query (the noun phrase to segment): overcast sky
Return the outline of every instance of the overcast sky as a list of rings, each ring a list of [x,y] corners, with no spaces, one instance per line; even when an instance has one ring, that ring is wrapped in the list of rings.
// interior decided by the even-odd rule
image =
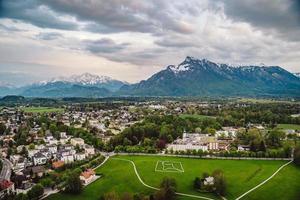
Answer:
[[[292,72],[300,72],[300,0],[0,0],[0,83],[23,84],[34,81],[44,80],[59,75],[65,76],[87,72],[100,75],[106,75],[117,79],[134,82],[147,78],[156,72],[171,64],[178,64],[184,60],[186,56],[192,56],[198,58],[206,58],[212,61],[227,63],[278,65]]]

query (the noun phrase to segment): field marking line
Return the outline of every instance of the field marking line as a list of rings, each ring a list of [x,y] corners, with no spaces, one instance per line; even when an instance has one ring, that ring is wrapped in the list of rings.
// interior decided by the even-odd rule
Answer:
[[[139,174],[137,170],[136,166],[134,162],[130,160],[118,158],[112,158],[110,159],[117,160],[126,161],[131,163],[132,164],[136,175],[141,183],[145,186],[154,190],[158,190],[160,189],[149,185],[145,183],[144,183]],[[202,196],[188,194],[176,192],[176,195],[185,196],[195,198],[209,200],[216,200],[214,199]]]
[[[292,160],[288,162],[283,165],[268,178],[256,186],[244,193],[242,195],[235,199],[235,200],[239,200],[251,192],[263,185],[271,179],[280,171],[286,166],[290,164],[290,163],[294,161]]]
[[[155,169],[155,173],[157,171],[158,163],[161,161],[157,161]]]

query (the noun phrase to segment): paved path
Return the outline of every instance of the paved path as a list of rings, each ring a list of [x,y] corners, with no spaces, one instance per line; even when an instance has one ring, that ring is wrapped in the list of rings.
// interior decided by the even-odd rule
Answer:
[[[5,158],[3,159],[1,159],[3,166],[2,164],[2,169],[0,175],[0,180],[10,180],[11,174],[12,165],[10,161]]]
[[[141,183],[145,186],[154,190],[159,190],[159,188],[156,188],[145,183],[144,183],[139,174],[137,170],[136,166],[134,162],[130,160],[118,158],[111,158],[114,160],[118,160],[130,162],[133,166],[135,173]],[[214,199],[202,196],[194,195],[193,195],[182,193],[177,192],[176,194],[182,196],[190,197],[195,198],[209,200],[216,200]]]
[[[95,170],[105,164],[106,162],[110,157],[109,155],[105,157],[104,161],[93,169],[94,170]]]
[[[264,181],[258,185],[254,187],[237,198],[235,199],[238,200],[239,200],[251,192],[263,185],[271,179],[281,170],[286,166],[290,164],[290,163],[294,161],[290,161],[288,162],[283,165],[274,173],[268,178]]]

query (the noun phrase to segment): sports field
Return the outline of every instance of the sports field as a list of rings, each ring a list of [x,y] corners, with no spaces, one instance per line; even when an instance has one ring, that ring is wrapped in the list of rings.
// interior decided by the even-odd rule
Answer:
[[[235,199],[239,196],[260,183],[272,175],[282,165],[287,161],[272,161],[250,160],[210,160],[186,158],[167,157],[155,156],[114,156],[107,161],[102,167],[97,170],[98,173],[102,173],[103,177],[85,188],[81,195],[77,196],[65,194],[55,194],[47,199],[78,200],[89,199],[96,200],[103,194],[110,191],[115,191],[121,194],[125,192],[140,193],[149,194],[155,190],[148,188],[141,183],[135,173],[133,164],[126,160],[131,160],[135,165],[138,173],[144,183],[153,187],[158,187],[162,178],[166,176],[175,178],[178,186],[178,192],[200,196],[209,197],[215,199],[221,199],[215,195],[196,192],[193,188],[193,181],[196,176],[201,177],[203,172],[210,173],[216,169],[223,170],[228,183],[228,192],[225,197],[228,199]],[[270,195],[274,199],[285,199],[296,200],[297,193],[300,186],[300,169],[290,164],[276,175],[276,176],[260,188],[246,196],[242,199],[270,199]],[[190,197],[180,197],[177,199],[195,199]]]
[[[31,113],[42,113],[57,112],[61,112],[65,109],[61,108],[47,107],[25,107],[20,109],[24,111],[24,112]]]

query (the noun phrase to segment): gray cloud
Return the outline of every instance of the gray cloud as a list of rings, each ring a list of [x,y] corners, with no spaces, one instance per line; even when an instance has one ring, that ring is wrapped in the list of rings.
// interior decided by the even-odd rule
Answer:
[[[241,21],[249,23],[253,26],[265,31],[269,31],[269,35],[272,30],[279,35],[291,40],[300,40],[300,1],[296,0],[241,0],[232,0],[228,1],[220,0],[221,3],[224,7],[225,12],[227,16],[237,21]]]
[[[0,12],[0,18],[8,18],[20,20],[34,25],[43,28],[49,28],[69,30],[76,30],[79,26],[75,23],[70,21],[64,20],[56,13],[48,8],[49,7],[44,6],[35,0],[24,0],[20,1],[16,0],[10,0],[8,1],[1,1]]]
[[[8,32],[12,32],[25,31],[14,26],[8,26],[1,24],[0,25],[0,30],[4,30]]]
[[[60,38],[64,37],[63,36],[62,34],[55,32],[46,32],[44,33],[42,32],[36,35],[37,40],[38,39],[43,40],[54,40]]]
[[[101,64],[109,61],[99,58],[105,58],[113,62],[115,69],[120,69],[115,66],[127,67],[132,65],[134,69],[142,68],[150,74],[152,69],[159,70],[153,66],[165,66],[171,64],[177,64],[188,55],[200,58],[207,58],[217,62],[244,63],[255,63],[264,62],[265,64],[282,65],[287,69],[295,71],[299,69],[300,43],[300,36],[299,1],[294,0],[218,0],[214,1],[204,0],[175,1],[171,0],[60,0],[8,0],[4,2],[0,0],[0,17],[9,18],[17,20],[0,20],[0,29],[6,31],[0,31],[2,42],[0,60],[19,61],[27,60],[29,62],[38,58],[40,54],[46,56],[39,60],[44,64],[53,63],[54,58],[49,55],[48,51],[74,53],[79,57],[84,57],[82,62],[90,63],[89,59],[101,60]],[[18,32],[13,28],[26,27],[20,20],[46,29],[37,34],[37,28],[26,33]],[[63,56],[59,62],[71,63],[74,57],[68,54],[70,57]],[[14,45],[14,38],[22,49],[19,54]],[[69,30],[76,30],[76,32],[50,30],[46,28]],[[31,43],[39,46],[38,50],[30,49]],[[101,34],[106,34],[104,39],[96,39],[104,36]],[[65,67],[65,71],[72,69]],[[9,48],[9,54],[5,50]],[[31,39],[40,40],[38,42]],[[92,33],[101,33],[97,35]]]
[[[103,39],[95,40],[84,40],[82,43],[85,47],[86,50],[94,54],[99,55],[110,53],[118,52],[126,48],[129,44],[127,43],[117,43],[111,39],[107,38],[101,38]]]
[[[88,30],[110,32],[122,32],[130,31],[147,33],[158,33],[162,31],[169,30],[185,34],[193,33],[193,28],[186,20],[185,22],[177,12],[184,12],[184,9],[180,10],[176,10],[176,8],[170,7],[172,5],[171,1],[165,1],[151,0],[147,1],[133,0],[112,0],[108,1],[104,0],[82,2],[79,0],[46,0],[42,2],[48,5],[54,10],[76,16],[78,20],[97,22],[99,27],[94,28],[89,25]]]

